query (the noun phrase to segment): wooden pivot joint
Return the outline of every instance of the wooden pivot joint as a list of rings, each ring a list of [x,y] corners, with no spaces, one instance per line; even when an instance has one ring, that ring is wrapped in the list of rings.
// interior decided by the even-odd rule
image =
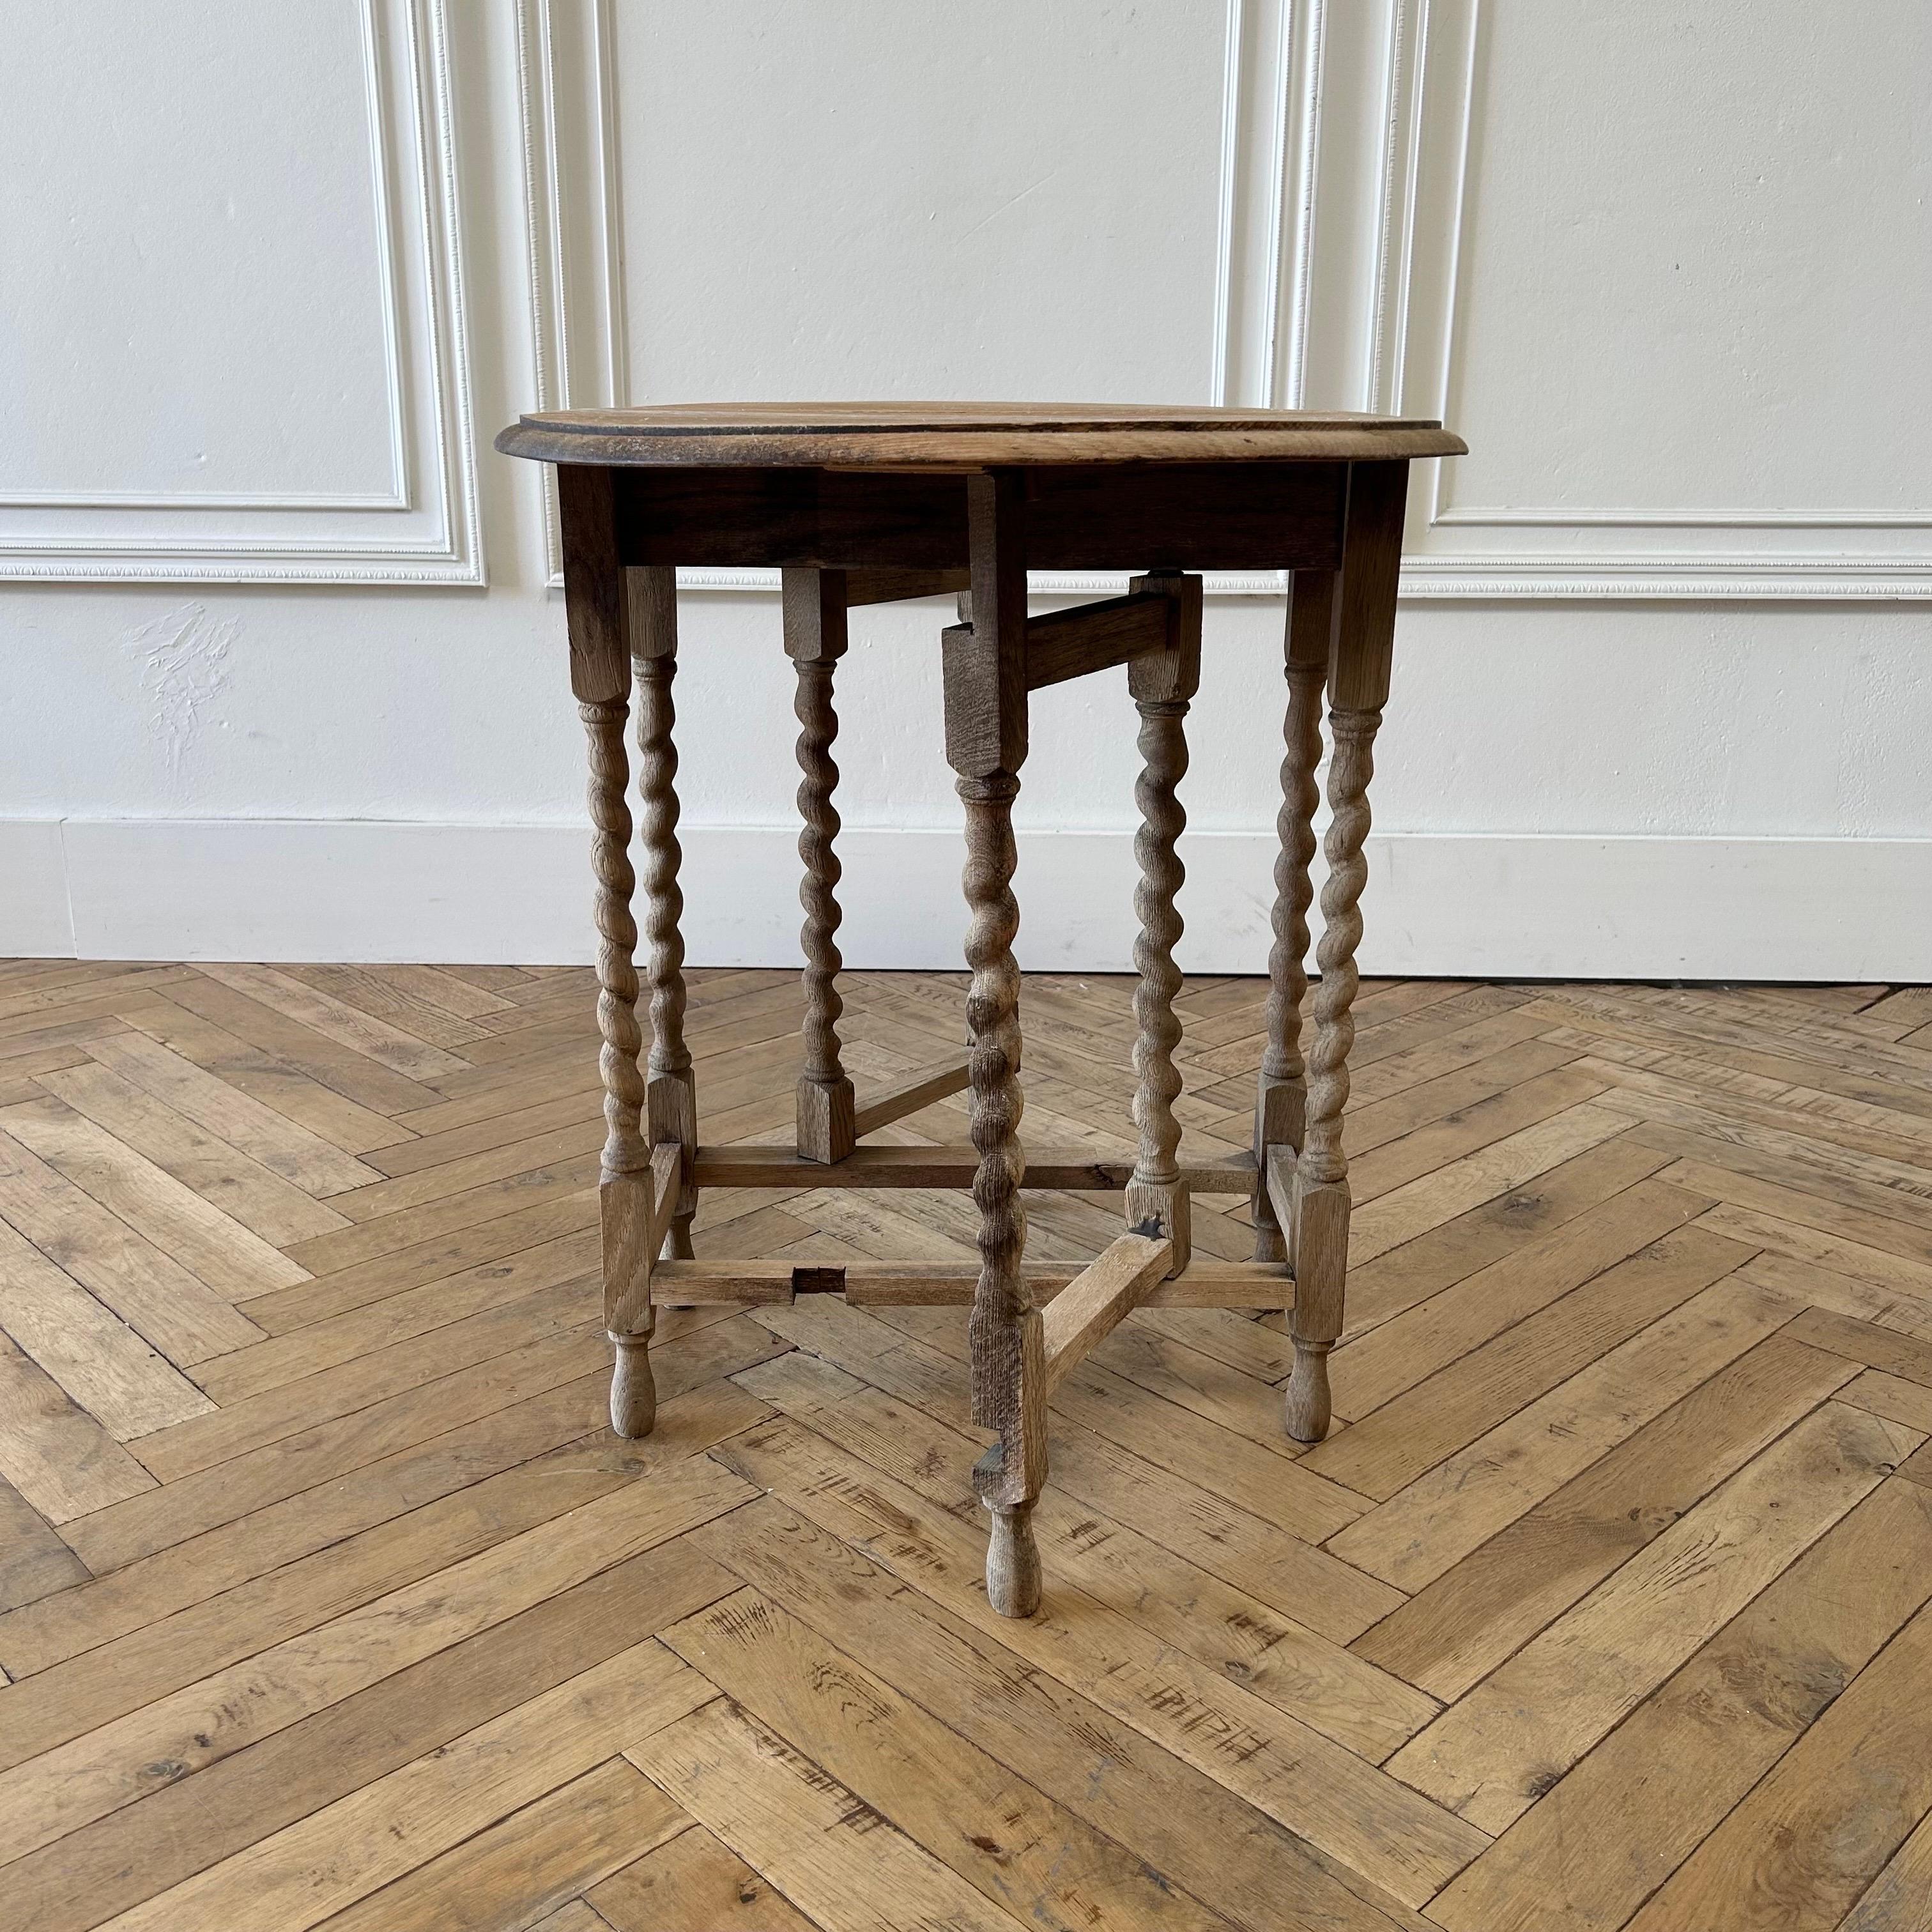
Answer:
[[[843,1066],[838,1023],[844,1010],[836,980],[842,962],[836,939],[842,913],[836,893],[842,870],[835,848],[841,821],[833,801],[839,771],[832,754],[838,727],[833,698],[833,668],[847,650],[847,581],[843,571],[796,568],[783,572],[782,602],[784,647],[796,671],[796,714],[801,729],[796,749],[802,777],[798,794],[804,970],[803,1064],[796,1090],[796,1143],[802,1155],[818,1162],[836,1163],[850,1151],[856,1137],[854,1088]]]
[[[1322,752],[1321,708],[1337,607],[1334,572],[1300,570],[1292,575],[1284,649],[1287,692],[1279,809],[1264,1048],[1259,1070],[1253,1143],[1258,1179],[1252,1202],[1256,1261],[1292,1262],[1286,1243],[1292,1222],[1280,1219],[1264,1183],[1269,1148],[1283,1145],[1298,1153],[1303,1142],[1306,1108],[1305,1064],[1300,1048],[1302,1005],[1306,994],[1315,814],[1319,799],[1316,776]]]
[[[1164,1240],[1169,1247],[1168,1272],[1178,1274],[1188,1265],[1191,1248],[1190,1197],[1177,1161],[1180,1130],[1173,1109],[1183,1085],[1172,1058],[1182,1032],[1173,1008],[1182,977],[1172,956],[1184,928],[1175,901],[1185,875],[1176,845],[1186,820],[1176,790],[1188,763],[1184,721],[1198,684],[1203,588],[1201,578],[1170,572],[1134,579],[1130,599],[1163,610],[1166,644],[1159,652],[1138,656],[1129,666],[1129,686],[1141,719],[1138,746],[1144,765],[1135,790],[1142,820],[1134,844],[1140,875],[1133,902],[1140,928],[1133,952],[1139,980],[1133,1001],[1138,1031],[1132,1058],[1138,1082],[1132,1113],[1139,1136],[1139,1156],[1126,1190],[1126,1220],[1136,1234]]]
[[[1316,953],[1320,974],[1307,1070],[1306,1114],[1297,1168],[1292,1238],[1296,1284],[1292,1331],[1296,1356],[1285,1395],[1286,1430],[1297,1440],[1314,1442],[1325,1436],[1331,1416],[1327,1355],[1342,1332],[1350,1202],[1341,1126],[1349,1087],[1347,1061],[1355,1033],[1351,1010],[1360,982],[1355,957],[1364,927],[1359,904],[1368,878],[1365,845],[1370,822],[1368,800],[1374,740],[1388,689],[1406,488],[1406,464],[1373,462],[1352,467],[1341,582],[1328,669],[1332,746],[1327,791],[1331,818],[1323,848],[1329,872],[1320,899],[1324,929]]]

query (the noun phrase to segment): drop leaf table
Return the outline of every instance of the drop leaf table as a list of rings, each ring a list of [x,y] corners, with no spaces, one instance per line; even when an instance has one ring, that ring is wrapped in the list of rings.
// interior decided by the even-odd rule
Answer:
[[[572,682],[588,736],[606,1138],[601,1194],[605,1324],[616,1346],[611,1421],[625,1436],[648,1432],[656,1406],[648,1348],[656,1307],[842,1292],[852,1302],[969,1303],[973,1420],[996,1438],[974,1472],[992,1522],[986,1586],[1003,1615],[1030,1615],[1042,1587],[1030,1516],[1046,1475],[1046,1408],[1053,1389],[1085,1352],[1140,1304],[1291,1309],[1294,1353],[1285,1426],[1298,1440],[1320,1440],[1330,1418],[1326,1355],[1341,1332],[1350,1202],[1342,1138],[1373,742],[1388,688],[1408,461],[1463,449],[1434,422],[1342,414],[1110,406],[813,404],[690,406],[527,415],[498,438],[499,450],[557,466]],[[678,566],[776,566],[782,571],[783,644],[796,678],[806,1010],[794,1147],[703,1145],[685,1015],[673,698]],[[841,1062],[834,680],[852,607],[957,592],[961,622],[941,632],[944,751],[965,809],[965,1058],[861,1097]],[[1138,722],[1136,1160],[1023,1147],[1013,803],[1028,753],[1030,691],[1124,665]],[[1192,1166],[1178,1160],[1175,946],[1185,717],[1200,676],[1202,571],[1289,571],[1285,742],[1267,1020],[1251,1154]],[[700,1188],[782,1186],[970,1188],[979,1216],[979,1268],[694,1258],[689,1228]],[[1084,1269],[1027,1263],[1024,1186],[1123,1193],[1124,1232]],[[1191,1256],[1189,1202],[1193,1192],[1250,1194],[1257,1240],[1250,1264],[1213,1264]],[[1300,1047],[1324,691],[1331,740],[1319,975],[1306,1058]],[[970,1147],[863,1145],[879,1126],[970,1088]],[[1030,616],[1028,571],[1137,571],[1125,595]],[[634,872],[626,729],[635,689],[641,865]],[[640,936],[649,1051],[638,1016]]]

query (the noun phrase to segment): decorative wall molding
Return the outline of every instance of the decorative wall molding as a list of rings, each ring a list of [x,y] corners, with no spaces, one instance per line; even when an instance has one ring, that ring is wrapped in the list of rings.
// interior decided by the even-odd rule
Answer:
[[[618,148],[609,0],[518,0],[518,65],[536,410],[620,406],[629,396]],[[541,489],[548,584],[561,587],[562,561],[554,476],[545,467]]]
[[[1899,532],[1932,530],[1932,512],[1689,506],[1666,508],[1492,507],[1455,502],[1457,459],[1415,465],[1402,590],[1410,596],[1498,598],[1906,599],[1932,598],[1932,538],[1903,544]],[[1391,0],[1383,149],[1383,213],[1379,236],[1370,408],[1451,417],[1465,288],[1461,249],[1472,191],[1469,166],[1485,35],[1495,29],[1495,10],[1480,0]],[[1837,532],[1833,542],[1806,542],[1804,532]],[[1455,422],[1473,440],[1482,434],[1480,422]]]
[[[0,955],[146,958],[588,962],[592,944],[587,832],[567,825],[154,820],[0,820]],[[1932,840],[1598,836],[1372,833],[1361,966],[1371,974],[1916,982],[1932,979]],[[842,834],[842,946],[854,968],[954,970],[964,923],[958,830],[892,830],[849,825]],[[1018,833],[1021,963],[1032,971],[1131,969],[1134,835],[1118,831]],[[796,826],[682,826],[688,956],[694,964],[791,967],[797,963]],[[1190,972],[1256,972],[1267,959],[1274,838],[1271,832],[1184,833],[1182,964]],[[1766,908],[1806,906],[1802,922],[1766,917]]]
[[[481,584],[484,580],[466,340],[446,0],[360,0],[364,87],[374,177],[389,403],[387,456],[394,485],[386,493],[16,490],[0,499],[0,580]]]
[[[613,24],[608,0],[518,0],[518,63],[536,409],[625,406],[632,394],[626,349],[621,176]],[[1306,344],[1324,0],[1228,0],[1210,400],[1289,407],[1299,401]],[[776,594],[776,570],[700,567],[679,572],[683,590]],[[1129,573],[1034,573],[1030,587],[1037,595],[1113,595],[1124,590]],[[1210,573],[1209,595],[1277,596],[1286,590],[1281,572]],[[554,484],[546,477],[542,501],[548,587],[562,585]]]

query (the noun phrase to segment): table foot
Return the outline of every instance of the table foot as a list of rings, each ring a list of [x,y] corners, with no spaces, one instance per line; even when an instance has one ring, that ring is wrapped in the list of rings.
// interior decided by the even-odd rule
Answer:
[[[653,1373],[650,1363],[647,1336],[613,1335],[615,1354],[610,1396],[610,1424],[614,1434],[628,1439],[642,1438],[652,1432],[656,1414],[656,1394]]]
[[[1328,1358],[1332,1345],[1325,1342],[1305,1342],[1298,1339],[1295,1342],[1294,1366],[1285,1389],[1285,1418],[1286,1432],[1294,1440],[1311,1444],[1323,1440],[1328,1431],[1332,1418]]]
[[[992,1527],[985,1578],[988,1601],[998,1615],[1013,1619],[1030,1617],[1039,1610],[1042,1595],[1042,1568],[1032,1522],[1036,1503],[1030,1501],[1010,1506],[988,1504]]]

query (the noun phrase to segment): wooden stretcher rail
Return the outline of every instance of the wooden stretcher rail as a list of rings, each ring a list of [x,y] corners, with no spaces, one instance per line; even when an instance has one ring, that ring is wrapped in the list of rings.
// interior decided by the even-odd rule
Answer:
[[[700,1146],[696,1150],[694,1182],[699,1188],[814,1186],[870,1189],[970,1187],[978,1168],[979,1156],[970,1146],[857,1148],[839,1161],[829,1165],[803,1159],[790,1146]],[[1124,1190],[1136,1165],[1132,1155],[1102,1156],[1072,1150],[1028,1149],[1024,1185],[1029,1189],[1114,1192]],[[1249,1194],[1256,1170],[1252,1154],[1244,1154],[1226,1161],[1180,1165],[1179,1184],[1198,1194]]]
[[[964,592],[970,588],[970,571],[964,568],[928,569],[852,568],[842,572],[844,603],[850,608],[890,602],[905,601]]]
[[[1166,650],[1172,642],[1173,605],[1166,597],[1130,595],[1069,608],[1028,619],[1025,632],[1026,682],[1030,691],[1125,664],[1133,658]]]
[[[1045,1393],[1049,1394],[1082,1358],[1148,1296],[1174,1262],[1174,1243],[1130,1233],[1118,1237],[1082,1274],[1052,1298],[1046,1307],[1041,1330]]]
[[[880,1092],[854,1111],[854,1137],[861,1137],[897,1120],[964,1090],[970,1084],[970,1066],[963,1062],[922,1070],[896,1085]]]
[[[761,1259],[708,1259],[658,1262],[651,1272],[650,1298],[658,1306],[704,1306],[724,1304],[786,1304],[801,1293],[843,1293],[850,1303],[918,1306],[970,1304],[980,1276],[977,1266],[854,1260],[842,1264]],[[1157,1282],[1136,1304],[1143,1306],[1280,1309],[1293,1304],[1293,1282],[1277,1264],[1195,1262],[1172,1279]],[[1044,1305],[1088,1270],[1088,1264],[1024,1263],[1020,1270],[1036,1305]]]
[[[1267,1147],[1266,1186],[1269,1202],[1280,1228],[1288,1231],[1294,1225],[1294,1203],[1297,1157],[1292,1145],[1271,1143]]]

